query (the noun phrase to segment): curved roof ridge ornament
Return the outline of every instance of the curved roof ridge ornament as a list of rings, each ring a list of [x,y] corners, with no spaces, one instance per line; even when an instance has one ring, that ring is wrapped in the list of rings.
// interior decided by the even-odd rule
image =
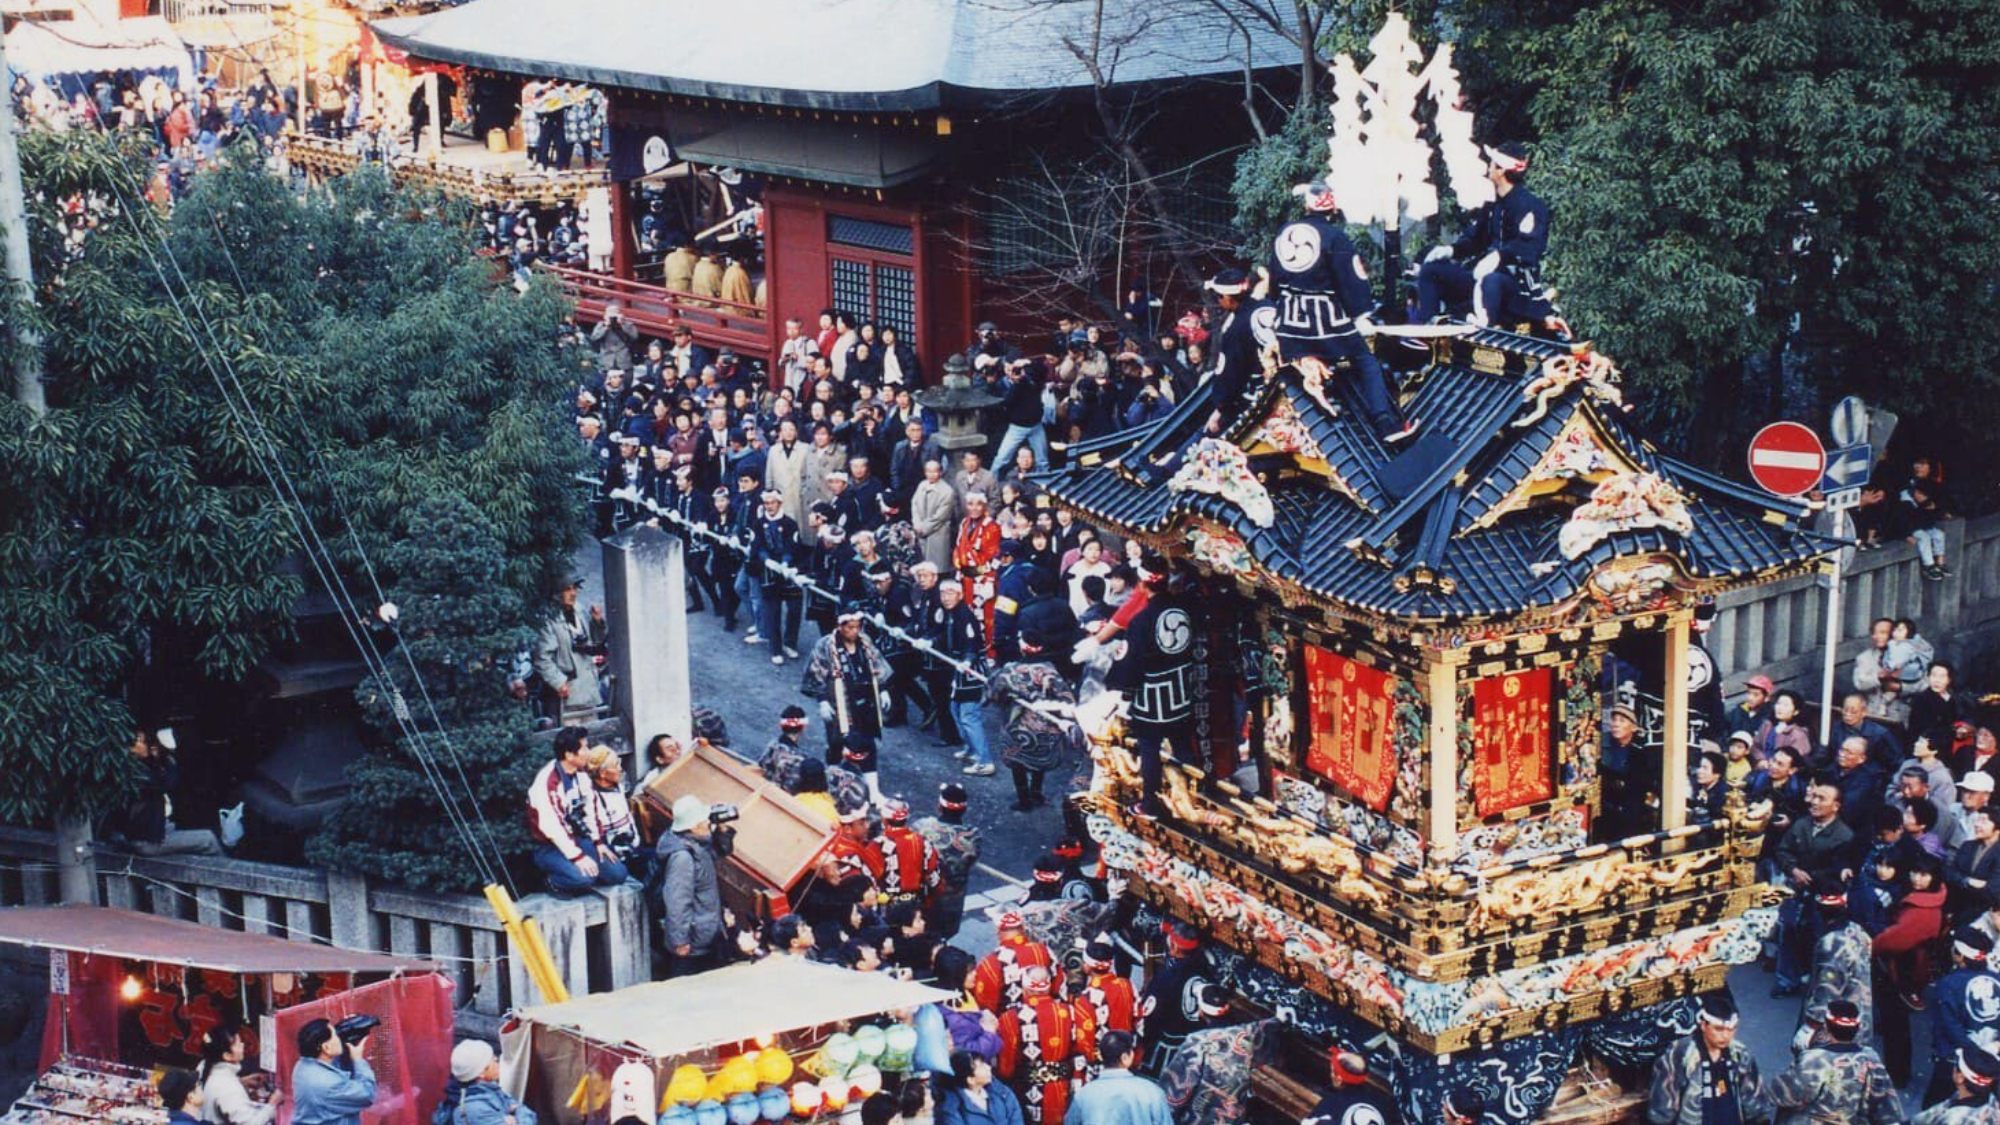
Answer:
[[[1580,385],[1589,397],[1627,413],[1632,406],[1624,401],[1620,384],[1623,377],[1609,357],[1595,350],[1589,340],[1572,345],[1570,354],[1551,357],[1542,363],[1541,374],[1524,385],[1522,397],[1535,403],[1533,411],[1512,423],[1512,428],[1526,428],[1546,417],[1553,402],[1571,388]]]

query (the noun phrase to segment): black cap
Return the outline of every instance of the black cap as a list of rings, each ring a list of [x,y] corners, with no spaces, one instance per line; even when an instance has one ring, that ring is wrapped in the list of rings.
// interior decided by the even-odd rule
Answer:
[[[807,713],[802,707],[796,704],[789,704],[781,712],[781,719],[802,719],[807,718]]]
[[[998,549],[998,555],[1019,558],[1023,552],[1023,545],[1020,539],[1014,538],[1001,539]]]
[[[1982,959],[1991,953],[1994,942],[1984,931],[1969,925],[1963,925],[1956,928],[1951,935],[1954,948],[1964,955]]]
[[[969,796],[965,786],[956,782],[944,782],[939,789],[939,807],[949,810],[963,810],[969,803]]]
[[[1060,879],[1065,869],[1065,865],[1062,859],[1050,852],[1044,852],[1034,863],[1034,877],[1036,882],[1054,882]]]
[[[1860,1009],[1854,1002],[1843,999],[1836,999],[1829,1002],[1826,1011],[1826,1023],[1830,1029],[1858,1029],[1861,1017]]]
[[[185,1069],[169,1068],[162,1075],[158,1084],[158,1092],[164,1107],[170,1111],[183,1109],[188,1098],[198,1085],[193,1074]]]
[[[1083,953],[1084,962],[1088,965],[1109,965],[1113,963],[1116,950],[1112,943],[1103,937],[1098,937],[1089,942]]]
[[[1822,872],[1814,877],[1812,887],[1815,898],[1824,906],[1845,906],[1847,890],[1845,882],[1835,873]]]

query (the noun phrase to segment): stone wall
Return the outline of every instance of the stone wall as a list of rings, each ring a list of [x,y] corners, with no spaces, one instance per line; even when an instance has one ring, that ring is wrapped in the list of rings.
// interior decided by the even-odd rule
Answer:
[[[2000,646],[2000,514],[1946,523],[1948,561],[1955,573],[1943,581],[1924,580],[1914,546],[1900,542],[1874,550],[1857,552],[1842,580],[1836,695],[1848,690],[1854,656],[1867,645],[1870,622],[1879,617],[1911,617],[1943,658],[1970,669],[1980,668]],[[1725,691],[1733,698],[1747,676],[1761,672],[1816,703],[1820,688],[1827,594],[1824,577],[1807,576],[1721,597],[1707,646],[1725,677]],[[1974,672],[1959,679],[1972,687],[1993,686],[1993,681]]]

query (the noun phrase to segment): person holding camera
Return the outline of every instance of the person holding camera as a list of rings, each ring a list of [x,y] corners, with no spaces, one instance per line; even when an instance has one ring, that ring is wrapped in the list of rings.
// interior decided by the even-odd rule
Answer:
[[[724,842],[714,838],[715,824],[710,806],[697,795],[683,795],[674,802],[671,829],[656,844],[656,860],[662,871],[662,899],[665,946],[669,954],[668,977],[682,977],[703,971],[714,966],[717,939],[723,929],[723,916],[715,865],[718,851],[726,854]]]
[[[312,1019],[299,1030],[297,1041],[299,1056],[291,1075],[292,1122],[296,1125],[360,1125],[362,1112],[372,1107],[377,1095],[377,1078],[366,1057],[368,1034],[376,1024],[364,1016],[342,1021],[342,1031],[325,1019]]]

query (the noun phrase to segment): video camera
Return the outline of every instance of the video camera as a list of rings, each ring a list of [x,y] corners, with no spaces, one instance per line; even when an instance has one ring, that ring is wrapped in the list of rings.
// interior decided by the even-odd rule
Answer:
[[[723,803],[712,805],[709,812],[712,848],[719,857],[727,857],[733,853],[736,829],[726,826],[738,820],[741,814],[737,805]]]
[[[354,1048],[358,1047],[382,1022],[379,1017],[367,1014],[357,1014],[342,1019],[333,1025],[333,1032],[347,1049],[342,1051],[337,1060],[338,1065],[351,1073],[353,1069]]]

